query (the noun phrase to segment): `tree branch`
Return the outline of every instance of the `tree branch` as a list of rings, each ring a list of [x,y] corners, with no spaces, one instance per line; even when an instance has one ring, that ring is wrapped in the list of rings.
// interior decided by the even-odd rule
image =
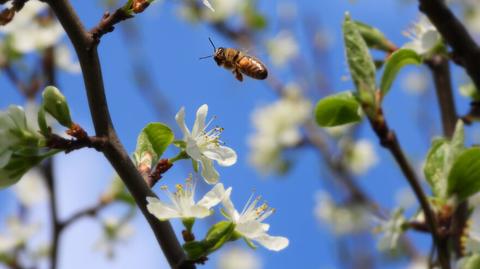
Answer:
[[[172,268],[196,268],[193,264],[187,261],[185,254],[175,234],[173,229],[168,221],[160,221],[147,211],[146,204],[146,197],[150,196],[157,197],[146,184],[144,180],[132,162],[128,154],[120,142],[112,125],[105,94],[100,62],[98,56],[96,46],[91,46],[94,41],[92,35],[87,32],[70,4],[68,0],[47,0],[66,32],[73,44],[81,66],[89,104],[94,125],[97,136],[104,136],[108,138],[108,142],[103,149],[104,154],[119,175],[134,198],[138,206],[147,220],[151,227],[163,252]]]
[[[442,122],[443,132],[446,138],[451,138],[454,132],[456,123],[458,118],[454,101],[453,94],[449,65],[448,60],[445,56],[439,55],[435,55],[426,62],[431,72],[433,79],[440,111]]]
[[[421,186],[418,178],[408,161],[404,153],[394,132],[390,130],[380,107],[377,117],[373,119],[369,117],[369,121],[374,131],[379,139],[382,146],[390,151],[399,166],[400,166],[401,170],[415,194],[425,216],[426,221],[431,232],[433,243],[438,247],[438,256],[442,269],[450,269],[450,262],[448,246],[445,240],[442,239],[439,232],[437,219]]]
[[[445,40],[451,47],[453,50],[453,59],[459,64],[463,66],[473,81],[478,91],[480,91],[480,68],[478,68],[478,64],[480,61],[480,50],[474,40],[470,35],[464,25],[459,21],[448,7],[443,0],[419,0],[419,8],[430,20],[435,26]]]

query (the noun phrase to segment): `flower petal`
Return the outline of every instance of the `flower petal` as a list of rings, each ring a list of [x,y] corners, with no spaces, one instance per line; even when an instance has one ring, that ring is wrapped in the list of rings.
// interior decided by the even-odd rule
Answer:
[[[186,137],[190,135],[190,133],[185,123],[185,109],[186,108],[182,107],[181,108],[177,113],[175,116],[175,119],[183,134]]]
[[[202,154],[197,144],[197,141],[193,138],[189,136],[187,136],[185,140],[186,144],[186,151],[189,156],[193,159],[199,162],[202,157]]]
[[[265,233],[264,234],[258,237],[254,238],[253,239],[263,246],[269,250],[275,251],[279,251],[285,248],[289,245],[289,241],[286,237],[276,236],[271,236]]]
[[[191,216],[184,216],[184,217],[203,218],[204,218],[212,214],[212,211],[210,210],[206,207],[202,206],[195,205],[191,207],[190,208],[190,212]]]
[[[226,192],[224,188],[223,184],[219,183],[220,184],[217,184],[207,193],[205,195],[197,204],[197,205],[202,206],[209,209],[218,204],[224,199]]]
[[[208,7],[211,11],[215,12],[215,10],[211,5],[208,0],[203,0],[203,4]]]
[[[225,192],[225,194],[222,200],[222,204],[225,210],[224,211],[227,216],[228,217],[235,223],[239,216],[239,214],[236,210],[230,198],[232,189],[230,186]]]
[[[238,232],[244,236],[250,239],[254,239],[264,234],[265,234],[264,228],[262,224],[262,223],[259,222],[255,220],[250,220],[252,221],[248,221],[241,223],[237,223],[235,229]]]
[[[197,136],[205,129],[205,122],[208,111],[208,106],[209,105],[205,104],[201,106],[200,106],[198,110],[197,109],[196,117],[192,131],[192,136],[196,137]]]
[[[179,218],[181,217],[181,213],[177,210],[169,205],[166,204],[162,202],[158,199],[154,197],[147,197],[147,209],[149,212],[160,220],[166,220],[174,218]]]
[[[224,166],[230,166],[236,163],[237,159],[237,155],[235,151],[232,149],[228,147],[222,146],[214,146],[203,151],[203,154],[208,158],[217,161],[219,165]]]
[[[202,176],[208,184],[214,184],[218,182],[219,178],[219,174],[215,169],[213,165],[213,161],[205,157],[201,157],[200,161],[202,168],[201,174]]]

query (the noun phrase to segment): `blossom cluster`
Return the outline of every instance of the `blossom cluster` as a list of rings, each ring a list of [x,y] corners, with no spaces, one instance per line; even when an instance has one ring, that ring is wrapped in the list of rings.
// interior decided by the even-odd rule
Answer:
[[[175,117],[183,135],[183,139],[177,142],[184,154],[178,154],[187,156],[195,163],[199,163],[201,168],[201,174],[206,183],[214,185],[200,200],[195,201],[195,189],[196,183],[189,177],[184,185],[178,183],[174,192],[169,191],[168,186],[162,186],[162,190],[165,192],[171,203],[166,203],[155,197],[147,197],[147,210],[160,220],[181,219],[185,227],[187,235],[192,234],[192,227],[196,220],[210,216],[214,212],[213,208],[220,204],[222,205],[222,212],[226,219],[212,226],[204,240],[193,240],[194,237],[184,236],[186,242],[184,246],[190,259],[194,260],[205,257],[219,248],[226,242],[243,238],[251,247],[255,247],[253,240],[269,250],[278,251],[288,246],[289,242],[287,238],[279,236],[272,236],[268,234],[270,226],[263,221],[275,211],[265,203],[258,205],[261,199],[260,197],[255,198],[251,197],[241,212],[236,210],[231,199],[232,187],[226,188],[219,181],[220,176],[214,165],[214,161],[223,166],[230,166],[236,163],[237,155],[234,150],[224,145],[220,138],[223,128],[215,127],[209,129],[212,121],[206,121],[208,110],[208,105],[201,105],[197,111],[195,121],[191,130],[187,126],[185,122],[185,109],[182,107]]]

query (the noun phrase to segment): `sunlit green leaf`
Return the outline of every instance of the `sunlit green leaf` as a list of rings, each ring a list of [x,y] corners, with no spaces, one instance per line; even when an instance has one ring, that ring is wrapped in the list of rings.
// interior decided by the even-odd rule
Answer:
[[[315,108],[315,117],[316,121],[320,126],[325,127],[329,127],[341,125],[360,121],[361,117],[359,114],[360,106],[356,99],[351,92],[343,92],[337,94],[326,97],[320,100],[317,104]]]
[[[381,50],[388,52],[390,52],[396,49],[395,45],[385,37],[385,35],[378,29],[359,21],[353,21],[356,25],[358,30],[367,44],[371,48]]]
[[[392,54],[387,61],[385,67],[381,80],[380,89],[384,97],[387,94],[391,87],[397,75],[401,68],[407,65],[411,65],[412,64],[417,65],[422,63],[422,59],[420,55],[417,54],[414,50],[408,49],[399,49]]]
[[[449,196],[456,195],[461,202],[470,196],[476,193],[480,190],[480,148],[471,148],[462,152],[454,162],[448,177],[448,184],[447,193]]]
[[[174,134],[169,127],[161,123],[150,123],[142,130],[138,138],[137,143],[135,154],[140,159],[147,154],[151,155],[151,159],[154,163],[160,158],[169,145],[173,142],[174,138]]]
[[[358,92],[358,96],[364,107],[368,108],[367,114],[374,114],[376,105],[375,102],[376,80],[376,68],[366,43],[359,31],[357,26],[350,18],[349,14],[347,12],[343,25],[343,30],[346,54],[351,76]]]

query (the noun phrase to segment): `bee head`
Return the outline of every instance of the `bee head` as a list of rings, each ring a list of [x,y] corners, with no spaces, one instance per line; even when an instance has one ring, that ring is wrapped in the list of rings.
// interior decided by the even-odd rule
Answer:
[[[215,50],[213,57],[218,66],[225,62],[226,58],[225,53],[225,48],[221,47],[219,47],[219,48]]]

